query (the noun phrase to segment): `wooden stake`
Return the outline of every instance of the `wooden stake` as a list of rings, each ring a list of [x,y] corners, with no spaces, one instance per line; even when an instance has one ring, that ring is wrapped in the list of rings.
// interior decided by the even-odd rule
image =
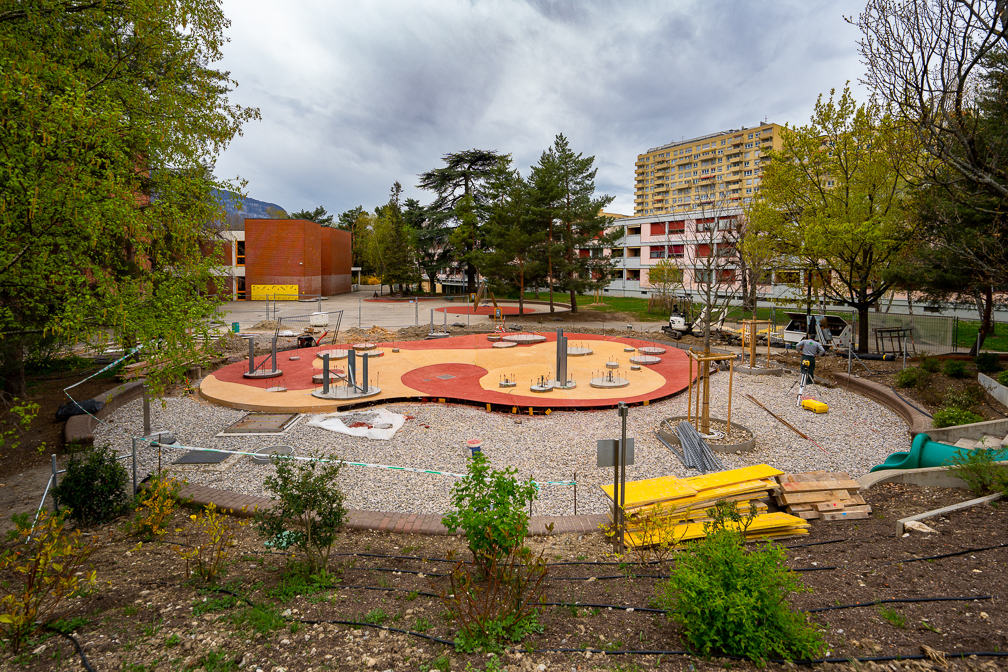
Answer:
[[[730,433],[732,403],[732,393],[733,371],[733,364],[734,360],[729,360],[730,364],[728,399],[727,424],[726,432]]]

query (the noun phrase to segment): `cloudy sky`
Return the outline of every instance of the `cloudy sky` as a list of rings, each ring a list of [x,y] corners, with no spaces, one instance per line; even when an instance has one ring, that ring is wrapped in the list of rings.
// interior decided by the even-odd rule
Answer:
[[[562,131],[575,151],[596,157],[598,191],[616,198],[609,211],[633,214],[634,162],[638,153],[675,140],[768,121],[806,123],[817,96],[850,80],[859,100],[866,96],[856,82],[862,71],[856,50],[857,30],[843,21],[861,10],[864,0],[825,2],[816,0],[607,2],[588,0],[426,0],[366,2],[223,0],[231,25],[222,66],[240,83],[231,100],[260,108],[263,120],[250,123],[216,163],[218,177],[248,179],[247,194],[293,211],[321,205],[335,214],[360,204],[369,209],[387,200],[392,182],[400,180],[407,194],[427,204],[432,196],[415,188],[418,173],[440,166],[443,154],[474,147],[510,153],[523,175]]]

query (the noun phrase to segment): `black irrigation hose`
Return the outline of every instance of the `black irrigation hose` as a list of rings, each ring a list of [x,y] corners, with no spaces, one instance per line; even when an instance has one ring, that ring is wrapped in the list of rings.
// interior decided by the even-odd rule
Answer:
[[[801,660],[769,659],[765,661],[780,664],[792,663],[802,665],[811,665],[828,663],[873,662],[885,662],[929,659],[929,656],[921,654],[905,654],[901,655],[865,657],[837,657],[810,659]],[[670,650],[622,650],[608,651],[603,649],[583,648],[547,648],[534,650],[533,653],[583,653],[588,652],[609,655],[617,655],[686,656],[702,658],[699,654],[690,651]],[[960,652],[956,653],[944,653],[948,658],[991,657],[1008,657],[1008,652]],[[749,660],[744,657],[717,653],[716,658],[736,660]]]
[[[900,564],[951,557],[968,554],[969,553],[993,550],[1008,546],[1005,542],[997,545],[985,547],[973,548],[955,552],[931,556],[911,558],[911,559],[890,562],[877,565],[877,567],[881,567]]]
[[[585,603],[575,602],[577,603],[557,602],[542,602],[541,606],[553,606],[567,608],[575,607],[576,608],[589,608],[610,609],[624,611],[665,614],[667,611],[663,609],[659,609],[648,607],[635,607],[616,605]]]
[[[789,546],[782,547],[786,549],[791,549],[822,545],[846,542],[850,540],[845,538],[843,539],[838,539],[823,541],[812,542],[808,543],[800,544]]]
[[[376,624],[364,622],[336,620],[316,619],[287,619],[306,624],[332,624],[375,628],[392,632],[396,632],[418,637],[454,647],[456,643],[453,641],[413,631]]]
[[[44,630],[57,634],[69,640],[73,645],[81,660],[82,665],[87,672],[96,672],[87,658],[79,642],[71,635],[55,628],[51,626],[46,626]]]
[[[881,604],[900,603],[922,603],[927,602],[960,601],[987,600],[993,599],[993,596],[985,595],[987,596],[961,597],[944,597],[922,598],[897,598],[877,600],[870,602],[857,603],[801,610],[807,613],[816,613],[828,611],[852,608],[873,606]]]
[[[903,401],[912,407],[916,410],[929,418],[933,418],[933,415],[925,410],[920,408],[912,402],[904,397],[892,386],[889,388]]]

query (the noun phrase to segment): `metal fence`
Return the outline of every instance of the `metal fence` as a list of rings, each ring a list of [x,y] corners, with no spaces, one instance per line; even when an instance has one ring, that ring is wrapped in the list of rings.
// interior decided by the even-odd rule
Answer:
[[[908,355],[915,351],[919,354],[937,355],[956,351],[956,342],[958,331],[958,317],[947,316],[910,314],[883,313],[873,311],[868,313],[868,351],[879,352],[879,343],[876,330],[897,328],[908,329],[912,343],[907,343]],[[859,325],[857,313],[853,313],[853,330],[856,341],[859,333]]]

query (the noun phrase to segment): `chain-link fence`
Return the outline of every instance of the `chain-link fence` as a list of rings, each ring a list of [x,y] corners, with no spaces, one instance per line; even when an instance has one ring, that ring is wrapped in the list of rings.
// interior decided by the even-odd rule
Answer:
[[[959,318],[949,316],[868,312],[868,351],[873,352],[902,352],[901,342],[906,339],[908,353],[935,355],[955,352]],[[853,329],[856,343],[859,333],[858,313],[852,313]]]

